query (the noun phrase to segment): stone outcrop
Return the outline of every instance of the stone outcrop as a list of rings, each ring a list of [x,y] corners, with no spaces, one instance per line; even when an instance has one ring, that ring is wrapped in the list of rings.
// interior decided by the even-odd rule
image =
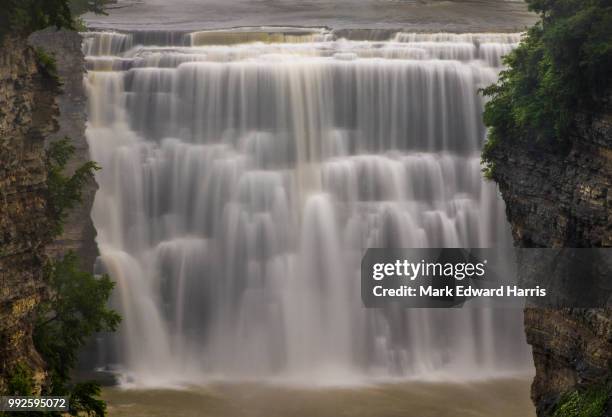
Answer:
[[[0,392],[5,386],[7,377],[18,362],[26,364],[33,370],[39,383],[44,379],[44,364],[32,345],[33,310],[45,295],[43,278],[43,267],[45,260],[45,247],[51,240],[46,212],[46,171],[44,157],[44,139],[58,127],[55,118],[58,113],[55,98],[58,91],[57,82],[42,71],[38,64],[36,52],[27,43],[25,39],[14,36],[6,36],[1,42],[0,69],[0,277]]]
[[[518,140],[504,142],[494,153],[495,165],[494,179],[498,182],[507,207],[507,212],[516,245],[522,247],[612,247],[612,104],[612,100],[598,116],[577,115],[577,132],[568,145],[556,144],[536,144]],[[536,373],[531,393],[539,416],[549,416],[564,393],[580,388],[600,385],[609,381],[612,375],[612,307],[594,310],[576,309],[555,310],[527,309],[525,313],[525,323],[528,343],[532,344]],[[612,288],[612,277],[610,277],[608,290]],[[612,411],[612,403],[607,408]]]
[[[87,115],[87,100],[83,80],[85,61],[81,48],[82,39],[79,33],[73,31],[48,29],[33,33],[29,39],[31,45],[42,48],[56,60],[57,73],[61,83],[61,93],[56,100],[61,115],[58,119],[59,129],[47,138],[47,142],[68,137],[75,149],[74,157],[67,163],[67,174],[71,174],[79,166],[90,159],[89,149],[85,134]],[[82,190],[82,203],[69,213],[64,226],[63,234],[47,247],[47,252],[54,257],[63,255],[68,251],[73,251],[77,253],[84,270],[91,271],[98,254],[97,247],[95,243],[96,231],[93,225],[90,215],[97,187],[95,181],[91,180]]]
[[[520,246],[551,247],[612,247],[612,111],[591,121],[582,115],[578,135],[573,139],[569,149],[561,145],[544,145],[514,141],[503,144],[495,155],[495,176],[507,205],[507,214],[512,226],[514,239]]]
[[[548,416],[555,407],[562,395],[579,387],[596,387],[608,380],[611,376],[612,356],[612,309],[577,309],[555,310],[527,309],[525,313],[525,323],[528,343],[532,344],[536,375],[532,387],[532,397],[540,416]],[[608,410],[612,410],[609,403]]]
[[[7,379],[17,363],[24,363],[33,370],[38,387],[45,381],[44,363],[34,348],[32,339],[34,307],[47,295],[44,281],[43,268],[49,256],[57,256],[74,249],[80,256],[84,267],[91,270],[97,251],[94,241],[95,233],[89,214],[96,188],[93,182],[83,192],[84,204],[69,214],[62,236],[54,241],[51,231],[46,206],[46,181],[45,148],[48,141],[69,136],[75,148],[75,155],[67,169],[68,173],[89,159],[87,143],[85,138],[86,100],[83,85],[84,60],[81,50],[81,37],[77,32],[50,29],[32,34],[29,40],[16,35],[8,35],[0,41],[0,155],[0,393],[6,387]],[[55,58],[58,79],[48,73],[41,65],[37,47]]]

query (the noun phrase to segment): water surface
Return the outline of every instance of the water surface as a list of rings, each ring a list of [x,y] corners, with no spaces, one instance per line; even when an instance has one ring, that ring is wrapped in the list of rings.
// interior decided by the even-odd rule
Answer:
[[[118,5],[111,9],[108,16],[87,16],[86,20],[91,27],[125,29],[181,29],[188,30],[266,25],[323,26],[334,28],[388,28],[418,31],[450,31],[455,32],[478,31],[511,31],[520,30],[534,22],[534,15],[528,12],[524,2],[519,0],[310,0],[303,1],[285,0],[137,0],[119,0]]]
[[[115,388],[107,389],[102,394],[109,403],[109,417],[146,417],[218,417],[337,417],[341,416],[364,417],[535,417],[535,410],[529,398],[529,380],[525,378],[493,380],[461,384],[439,383],[419,383],[415,382],[374,386],[356,389],[302,389],[254,384],[216,385],[188,390],[123,390]]]

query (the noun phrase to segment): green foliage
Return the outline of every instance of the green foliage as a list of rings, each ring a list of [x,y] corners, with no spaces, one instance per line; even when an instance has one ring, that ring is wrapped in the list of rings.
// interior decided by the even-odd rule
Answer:
[[[48,168],[47,183],[48,192],[47,201],[47,208],[49,212],[49,216],[54,223],[52,231],[54,235],[58,235],[62,233],[63,225],[67,215],[67,212],[81,202],[82,198],[82,189],[85,184],[92,180],[94,172],[100,168],[95,162],[89,161],[77,168],[71,176],[66,176],[64,173],[67,163],[74,152],[74,148],[70,143],[69,138],[65,138],[51,143],[47,151],[47,170]]]
[[[104,402],[96,398],[101,390],[95,382],[71,383],[70,373],[77,363],[79,351],[93,334],[104,331],[115,331],[120,321],[119,315],[107,306],[114,284],[108,276],[97,277],[79,268],[77,256],[71,251],[61,259],[49,262],[45,271],[46,284],[50,294],[36,308],[36,321],[33,336],[35,347],[45,361],[50,379],[50,383],[43,394],[48,395],[69,396],[70,414],[104,417],[106,406]],[[76,206],[82,199],[82,188],[99,167],[91,161],[81,165],[69,176],[65,174],[66,166],[75,151],[67,137],[51,144],[47,150],[47,203],[48,215],[52,222],[52,235],[56,236],[60,234],[68,211]],[[51,412],[47,416],[59,416],[59,413]]]
[[[107,275],[98,278],[87,272],[81,271],[78,265],[78,259],[74,253],[68,253],[60,260],[53,263],[48,267],[47,276],[47,283],[51,291],[51,295],[48,300],[40,304],[38,310],[38,316],[39,320],[35,328],[34,336],[35,344],[39,353],[44,357],[47,364],[54,373],[54,377],[61,382],[69,381],[69,372],[76,364],[78,351],[94,333],[115,330],[120,320],[116,312],[109,310],[106,304],[111,294],[114,284]]]
[[[574,128],[575,114],[579,112],[589,113],[596,112],[612,86],[612,3],[608,0],[527,0],[530,9],[540,14],[541,20],[527,32],[518,48],[504,58],[507,69],[501,73],[498,82],[482,90],[490,99],[485,108],[484,121],[489,130],[489,139],[483,152],[483,160],[486,174],[493,175],[492,154],[499,143],[515,138],[542,143],[566,145]]]
[[[74,16],[78,16],[87,12],[93,12],[97,14],[105,14],[105,7],[109,4],[116,3],[116,0],[70,0],[70,8]]]
[[[34,385],[32,371],[28,366],[22,363],[18,363],[14,368],[8,378],[7,393],[11,395],[24,395],[22,396],[32,395]]]
[[[107,275],[97,279],[91,274],[78,270],[76,256],[70,253],[60,260],[48,265],[47,276],[50,298],[40,303],[37,309],[37,322],[34,333],[34,344],[47,364],[51,382],[42,394],[70,396],[70,415],[105,416],[105,402],[96,398],[100,392],[99,386],[92,382],[72,384],[70,380],[70,372],[76,364],[78,352],[95,332],[115,330],[120,320],[116,312],[108,309],[106,305],[114,285]],[[74,14],[89,11],[102,14],[104,5],[112,1],[108,0],[83,1],[79,0],[1,0],[0,11],[0,38],[11,32],[19,36],[26,36],[32,32],[51,26],[58,28],[79,29],[73,18]],[[92,161],[79,166],[70,177],[64,174],[67,164],[75,149],[66,138],[51,144],[47,152],[47,208],[51,226],[50,235],[55,236],[61,235],[68,211],[81,202],[82,188],[92,177],[95,170],[100,168]],[[15,394],[31,395],[34,385],[29,367],[18,365],[9,379],[9,392]],[[47,75],[57,79],[56,61],[41,49],[36,50],[38,64]],[[56,412],[46,413],[28,413],[23,415],[36,415],[61,416]]]
[[[601,387],[596,387],[581,391],[574,391],[565,395],[555,409],[552,417],[604,417],[606,415],[606,404],[612,393],[611,388]]]
[[[70,415],[84,415],[98,417],[102,417],[106,415],[106,405],[104,401],[97,399],[101,392],[100,386],[97,383],[91,382],[78,383],[73,389],[70,396],[69,403]]]
[[[115,330],[121,319],[117,313],[106,306],[114,284],[107,275],[97,278],[92,274],[79,270],[78,259],[73,253],[68,253],[63,259],[49,264],[46,273],[50,296],[37,306],[34,333],[34,345],[46,363],[51,382],[49,386],[43,389],[42,395],[69,396],[69,414],[74,416],[81,415],[104,417],[106,413],[106,403],[97,398],[100,394],[100,386],[94,382],[71,383],[70,372],[76,365],[79,351],[94,333]],[[7,395],[32,395],[33,389],[32,371],[26,365],[17,364],[8,380]],[[61,412],[26,412],[24,416],[34,416],[62,417]]]
[[[69,396],[71,415],[84,414],[99,417],[105,416],[105,403],[95,397],[101,392],[99,386],[92,382],[73,384],[70,379],[70,373],[77,363],[79,351],[94,333],[115,330],[120,321],[119,315],[106,306],[114,285],[107,275],[98,278],[78,268],[78,259],[74,253],[69,253],[61,259],[49,262],[44,273],[49,294],[36,308],[36,320],[33,334],[34,344],[47,366],[50,382],[42,394],[49,395]],[[75,151],[68,138],[51,143],[47,151],[47,208],[53,237],[61,234],[68,210],[74,208],[81,200],[83,187],[99,167],[91,161],[79,166],[72,175],[65,175],[66,166]],[[8,386],[9,394],[31,395],[34,386],[30,368],[19,363],[12,372]],[[34,413],[34,415],[61,416],[56,412]]]
[[[40,68],[43,69],[44,73],[48,76],[59,82],[57,70],[56,61],[54,57],[46,53],[43,48],[37,47],[35,50],[37,61]]]
[[[92,382],[70,384],[70,370],[76,366],[78,352],[93,334],[102,331],[114,331],[120,321],[119,315],[106,307],[114,285],[107,275],[97,278],[90,273],[79,270],[77,256],[69,252],[64,258],[47,265],[47,283],[51,294],[49,299],[39,305],[37,313],[38,320],[34,333],[34,344],[48,366],[51,379],[51,391],[48,395],[69,395],[71,414],[76,415],[80,412],[90,415],[101,417],[105,415],[105,402],[95,398],[100,392],[99,386]],[[66,176],[64,172],[67,164],[75,151],[68,138],[51,143],[47,151],[47,181],[48,193],[47,200],[49,216],[53,221],[53,233],[57,235],[61,234],[68,210],[73,208],[82,200],[82,188],[99,168],[94,162],[90,161],[78,167],[71,176]]]
[[[22,362],[16,364],[7,376],[7,386],[1,395],[26,396],[30,396],[34,394],[34,387],[33,372],[29,366]],[[38,417],[44,413],[26,412],[22,412],[22,417]],[[9,417],[13,413],[0,411],[0,417]]]
[[[74,29],[79,32],[86,32],[88,29],[86,24],[84,20],[80,17],[75,17],[74,22]]]
[[[0,18],[0,31],[7,32],[18,32],[26,34],[51,26],[59,28],[72,28],[72,17],[68,3],[68,0],[3,0],[2,8],[3,12]]]
[[[104,9],[108,4],[117,2],[114,0],[2,0],[0,4],[0,38],[7,33],[12,32],[20,33],[25,35],[52,26],[57,28],[78,29],[72,17],[88,12],[93,12],[99,14],[104,14]]]
[[[120,321],[119,315],[106,306],[114,285],[107,275],[98,278],[79,269],[77,256],[73,253],[68,253],[64,258],[49,265],[47,271],[47,283],[51,293],[50,297],[38,306],[37,321],[34,333],[34,342],[37,350],[45,360],[51,380],[51,390],[46,395],[69,395],[71,412],[84,411],[95,416],[104,416],[105,405],[103,401],[93,398],[100,393],[99,386],[92,382],[70,384],[70,371],[76,366],[80,350],[94,333],[105,331],[115,331]]]

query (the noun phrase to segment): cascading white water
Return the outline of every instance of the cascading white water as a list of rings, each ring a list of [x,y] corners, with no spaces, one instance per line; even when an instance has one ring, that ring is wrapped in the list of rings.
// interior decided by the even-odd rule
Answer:
[[[482,181],[478,154],[486,133],[480,121],[483,103],[476,90],[496,80],[503,56],[521,39],[519,34],[398,34],[388,41],[351,41],[320,30],[295,30],[286,34],[241,30],[220,32],[131,34],[89,33],[83,43],[89,66],[87,85],[90,103],[88,137],[93,157],[103,168],[96,177],[100,186],[93,211],[103,265],[118,283],[117,298],[124,320],[120,334],[119,362],[136,383],[196,382],[208,378],[283,377],[300,381],[353,382],[362,377],[429,377],[444,373],[462,378],[527,368],[529,361],[519,312],[488,309],[441,310],[365,309],[361,305],[359,273],[361,255],[367,247],[486,247],[510,245],[503,204],[493,184]]]

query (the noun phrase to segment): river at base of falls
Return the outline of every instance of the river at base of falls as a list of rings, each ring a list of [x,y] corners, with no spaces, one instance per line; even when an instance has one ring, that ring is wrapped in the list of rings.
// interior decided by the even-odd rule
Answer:
[[[530,377],[511,378],[459,383],[423,382],[407,382],[396,384],[373,385],[353,388],[305,388],[260,384],[217,384],[180,390],[136,390],[117,388],[107,388],[103,390],[103,397],[108,403],[109,417],[336,417],[340,416],[363,417],[485,417],[535,417],[536,413],[529,397]]]

